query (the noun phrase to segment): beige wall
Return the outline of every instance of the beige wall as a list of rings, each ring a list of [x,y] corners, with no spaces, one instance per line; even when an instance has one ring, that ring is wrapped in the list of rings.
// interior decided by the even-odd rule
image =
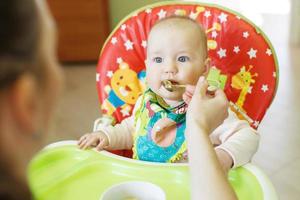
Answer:
[[[291,11],[291,34],[290,36],[291,44],[296,46],[300,46],[300,1],[298,0],[292,0]]]
[[[159,0],[109,0],[110,14],[110,22],[111,30],[117,25],[119,21],[123,20],[122,19],[133,11],[147,5],[158,2],[162,2]]]

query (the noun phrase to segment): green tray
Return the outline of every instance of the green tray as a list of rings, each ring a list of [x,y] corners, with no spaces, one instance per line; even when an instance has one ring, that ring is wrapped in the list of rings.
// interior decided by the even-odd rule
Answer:
[[[34,195],[37,200],[81,200],[85,199],[90,200],[98,200],[105,191],[113,185],[128,181],[145,181],[153,183],[159,186],[165,191],[167,199],[173,200],[178,199],[184,200],[190,198],[189,173],[187,164],[172,164],[143,162],[121,157],[104,151],[100,153],[93,150],[80,150],[76,145],[66,145],[45,149],[35,156],[29,167],[29,182]],[[263,196],[262,189],[257,179],[250,171],[242,167],[230,171],[228,178],[239,199],[244,200],[262,200]]]

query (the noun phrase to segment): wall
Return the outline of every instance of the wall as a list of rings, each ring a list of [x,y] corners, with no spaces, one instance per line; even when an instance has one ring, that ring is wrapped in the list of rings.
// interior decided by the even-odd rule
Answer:
[[[296,46],[300,46],[300,1],[298,0],[292,0],[291,13],[291,21],[290,41],[292,45]]]
[[[110,26],[111,30],[126,16],[131,13],[131,12],[144,6],[158,2],[162,2],[159,0],[109,0],[110,18]]]

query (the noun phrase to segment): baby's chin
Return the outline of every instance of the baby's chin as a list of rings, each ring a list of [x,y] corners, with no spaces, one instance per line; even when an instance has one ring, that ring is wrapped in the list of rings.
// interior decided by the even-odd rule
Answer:
[[[164,89],[160,89],[162,90],[159,90],[157,94],[160,96],[168,103],[168,101],[179,102],[183,100],[182,97],[182,96],[184,92],[184,90],[176,90],[172,92],[170,92]]]

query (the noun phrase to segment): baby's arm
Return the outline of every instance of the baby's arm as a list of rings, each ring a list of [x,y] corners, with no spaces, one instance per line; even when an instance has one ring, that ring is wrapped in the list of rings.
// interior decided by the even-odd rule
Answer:
[[[220,148],[216,148],[218,149],[215,149],[216,154],[219,161],[219,164],[220,162],[222,168],[225,173],[226,175],[231,168],[232,168],[233,164],[233,159],[229,153],[225,151]]]
[[[108,150],[112,150],[131,149],[133,145],[133,138],[132,136],[135,130],[134,125],[134,118],[136,110],[140,107],[141,102],[142,98],[140,97],[139,97],[135,105],[133,112],[131,116],[123,120],[121,123],[114,126],[101,126],[96,132],[90,133],[84,135],[79,139],[78,144],[81,149],[85,149],[89,147],[96,147],[97,150],[103,150],[104,148]]]
[[[98,151],[105,149],[109,150],[124,149],[129,149],[132,147],[132,143],[133,121],[133,116],[130,117],[125,119],[121,122],[121,123],[114,126],[106,126],[100,127],[97,131],[92,133],[88,133],[84,135],[79,139],[78,144],[79,148],[84,149],[91,147],[95,147]]]
[[[217,128],[212,134],[212,138],[218,138],[220,145],[215,148],[219,159],[225,170],[243,165],[249,162],[257,150],[259,141],[259,136],[257,132],[252,128],[250,126],[246,121],[238,119],[235,113],[229,110],[229,115],[222,125]],[[230,162],[230,158],[232,159],[232,163]]]
[[[133,144],[133,140],[132,135],[134,131],[134,119],[133,115],[123,120],[121,123],[114,126],[109,126],[100,128],[100,131],[104,133],[107,136],[109,145],[106,149],[111,150],[130,149],[131,149]]]

